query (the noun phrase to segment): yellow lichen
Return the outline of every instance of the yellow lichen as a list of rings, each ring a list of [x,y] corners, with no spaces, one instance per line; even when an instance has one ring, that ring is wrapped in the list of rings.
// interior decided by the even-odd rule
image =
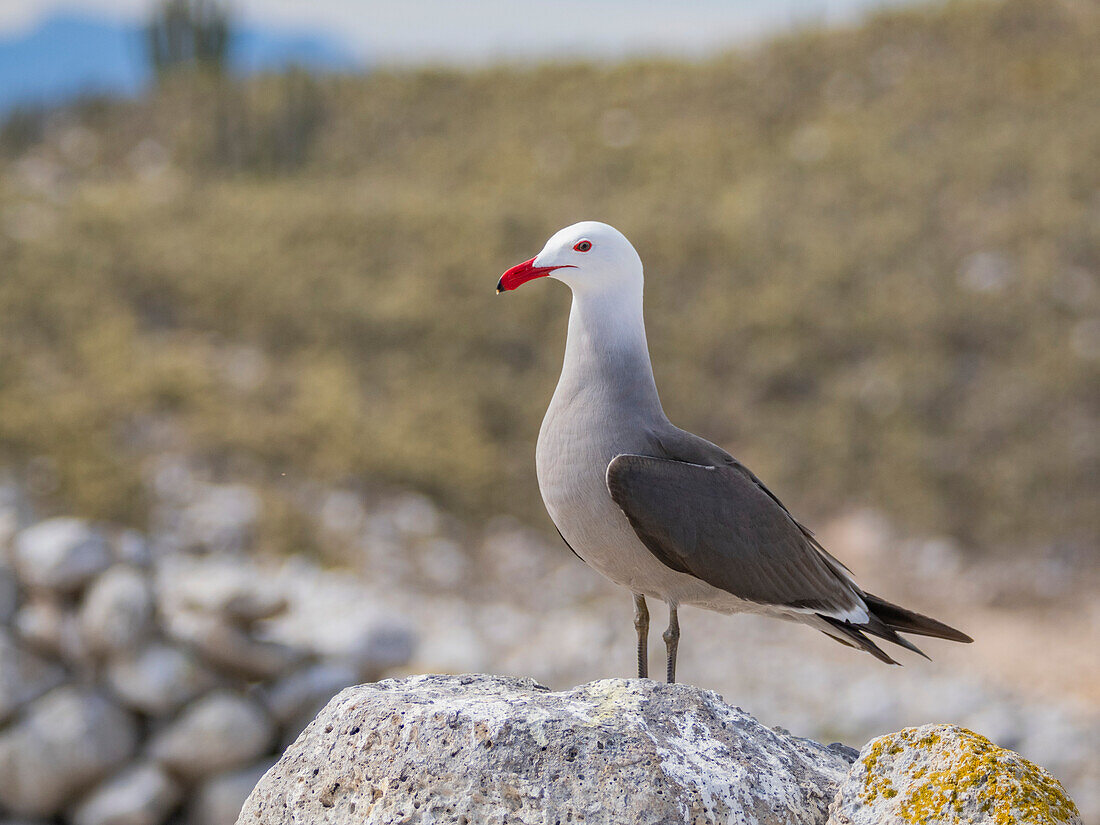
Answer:
[[[972,732],[954,726],[940,725],[935,727],[911,728],[875,740],[860,761],[865,772],[861,801],[869,805],[881,796],[889,800],[892,811],[905,822],[962,825],[967,809],[981,811],[995,825],[1013,825],[1024,822],[1034,825],[1063,825],[1079,817],[1076,807],[1057,780],[1040,767]],[[902,770],[907,780],[900,792],[885,774],[898,771],[896,766],[883,764],[883,756],[894,756],[906,750],[927,751],[943,743],[941,766],[936,768],[912,766]]]
[[[587,687],[588,698],[594,700],[593,717],[593,722],[597,725],[619,718],[624,710],[636,711],[640,709],[642,701],[642,697],[627,680],[619,679],[606,679],[590,683]]]

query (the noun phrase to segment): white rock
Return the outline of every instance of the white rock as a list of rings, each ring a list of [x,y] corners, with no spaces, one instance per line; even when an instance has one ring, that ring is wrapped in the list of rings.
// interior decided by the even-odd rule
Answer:
[[[130,758],[136,746],[138,731],[132,716],[96,692],[81,688],[67,686],[55,689],[32,704],[23,717],[0,734],[0,807],[20,815],[51,816],[62,810],[76,795],[112,772]]]
[[[247,797],[266,771],[270,769],[275,760],[271,758],[237,771],[210,778],[201,784],[192,795],[188,810],[188,825],[228,825],[235,822]]]
[[[17,612],[12,623],[16,634],[21,642],[37,652],[69,661],[84,661],[84,652],[76,616],[60,604],[53,596],[40,593],[31,597]]]
[[[71,815],[72,825],[161,825],[181,799],[182,791],[178,783],[157,766],[149,763],[143,763],[128,768],[102,785],[80,802]]]
[[[940,724],[907,729],[871,740],[862,750],[831,806],[827,825],[910,825],[917,822],[950,825],[999,825],[1006,822],[1051,825],[1081,825],[1080,813],[1059,782],[1042,768],[972,732],[957,726]]]
[[[5,630],[0,629],[0,725],[26,704],[62,683],[65,677],[64,670],[58,665],[20,647]]]
[[[280,643],[255,639],[241,627],[227,623],[223,617],[188,611],[182,611],[166,615],[166,631],[175,640],[200,654],[210,663],[242,678],[254,680],[272,679],[292,668],[304,658],[305,653]]]
[[[166,716],[184,704],[215,685],[216,676],[201,664],[194,654],[161,642],[153,642],[132,655],[126,655],[109,662],[106,672],[106,679],[111,688],[125,704],[144,713],[155,716]]]
[[[603,680],[555,694],[529,680],[475,676],[420,676],[346,689],[333,700],[251,792],[238,821],[239,825],[340,824],[357,822],[448,823],[466,822],[749,823],[756,825],[819,825],[850,764],[837,750],[771,730],[709,691],[645,680]]]
[[[162,566],[158,580],[166,612],[188,611],[216,615],[231,621],[245,625],[281,614],[287,607],[287,599],[270,576],[264,576],[254,564],[231,557],[176,560]]]
[[[119,564],[107,570],[94,581],[85,595],[79,614],[80,631],[83,641],[93,653],[108,653],[132,649],[152,633],[154,626],[155,601],[150,580],[143,572],[131,566]]]
[[[20,532],[15,538],[14,557],[15,568],[23,582],[32,587],[68,592],[77,590],[111,563],[110,549],[103,535],[84,521],[76,518],[56,518],[40,522]]]
[[[185,709],[174,722],[153,738],[149,751],[152,758],[175,774],[190,780],[196,779],[239,767],[261,756],[272,743],[275,731],[269,715],[254,702],[240,695],[226,691],[216,691],[197,700]]]

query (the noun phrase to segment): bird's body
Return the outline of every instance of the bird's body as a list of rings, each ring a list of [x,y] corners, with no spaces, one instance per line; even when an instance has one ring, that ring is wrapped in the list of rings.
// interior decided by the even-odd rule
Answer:
[[[672,570],[644,546],[619,506],[612,500],[607,485],[607,467],[619,454],[669,456],[661,443],[695,438],[673,427],[661,409],[644,340],[631,342],[628,349],[601,339],[599,327],[591,337],[582,333],[584,308],[574,304],[563,372],[543,421],[536,449],[536,467],[540,491],[549,515],[565,541],[580,558],[611,581],[635,592],[670,603],[695,605],[722,612],[771,612],[766,605],[751,604],[692,575]],[[722,453],[716,446],[697,438],[701,452]],[[596,373],[586,369],[592,362],[600,364]]]
[[[963,633],[862,592],[844,566],[834,559],[749,470],[718,446],[673,426],[664,414],[652,374],[642,312],[642,269],[639,257],[624,236],[605,224],[585,222],[559,231],[536,258],[506,272],[497,287],[500,292],[551,272],[574,292],[563,371],[540,430],[535,458],[539,487],[549,515],[570,548],[596,571],[635,594],[640,674],[645,674],[645,633],[648,628],[647,596],[667,602],[670,612],[668,676],[672,681],[678,635],[676,608],[684,603],[724,613],[752,612],[805,623],[843,643],[864,649],[886,662],[893,661],[864,634],[870,633],[915,650],[896,630],[969,642]]]

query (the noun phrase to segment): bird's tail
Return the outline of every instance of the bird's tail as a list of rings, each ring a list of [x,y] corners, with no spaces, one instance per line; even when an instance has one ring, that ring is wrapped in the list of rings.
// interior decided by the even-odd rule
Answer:
[[[939,621],[888,602],[873,595],[864,593],[862,597],[868,608],[869,621],[858,625],[822,614],[817,614],[827,625],[820,628],[836,641],[867,651],[886,664],[898,664],[865,634],[884,639],[928,658],[923,651],[903,637],[899,632],[945,639],[968,644],[973,641],[971,637]]]
[[[891,603],[871,594],[864,593],[863,598],[871,613],[891,629],[895,631],[965,643],[970,643],[974,640],[966,634],[939,621]]]

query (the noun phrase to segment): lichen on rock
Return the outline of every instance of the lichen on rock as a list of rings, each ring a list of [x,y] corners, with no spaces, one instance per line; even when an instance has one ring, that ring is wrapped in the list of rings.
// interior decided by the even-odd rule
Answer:
[[[938,724],[906,729],[871,740],[864,748],[830,808],[829,825],[917,825],[924,823],[943,825],[1016,825],[1081,825],[1080,813],[1059,782],[1044,769],[972,732],[954,725]]]

